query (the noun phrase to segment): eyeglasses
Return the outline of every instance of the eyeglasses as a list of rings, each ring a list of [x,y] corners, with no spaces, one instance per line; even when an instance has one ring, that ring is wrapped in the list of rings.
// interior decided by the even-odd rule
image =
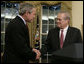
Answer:
[[[56,18],[56,21],[61,21],[65,19]]]

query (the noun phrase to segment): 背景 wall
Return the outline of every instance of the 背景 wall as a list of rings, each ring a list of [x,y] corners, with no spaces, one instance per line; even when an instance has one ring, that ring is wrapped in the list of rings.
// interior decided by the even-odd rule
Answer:
[[[81,30],[82,36],[83,38],[83,1],[72,1],[72,26],[75,27],[79,28]]]

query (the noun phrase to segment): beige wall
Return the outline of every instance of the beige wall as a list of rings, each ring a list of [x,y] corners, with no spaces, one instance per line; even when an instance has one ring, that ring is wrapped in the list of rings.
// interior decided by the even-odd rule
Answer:
[[[81,31],[83,36],[82,27],[81,25],[83,25],[83,1],[72,1],[72,26],[79,28]]]

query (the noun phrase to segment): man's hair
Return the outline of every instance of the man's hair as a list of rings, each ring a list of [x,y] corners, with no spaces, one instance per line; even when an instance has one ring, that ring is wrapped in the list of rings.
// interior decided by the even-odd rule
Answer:
[[[59,11],[58,14],[66,13],[64,14],[66,15],[65,20],[68,20],[66,19],[70,20],[70,16],[69,12],[65,11]]]
[[[27,11],[30,13],[32,13],[32,9],[36,7],[31,4],[27,3],[21,3],[19,9],[19,14],[22,15]]]

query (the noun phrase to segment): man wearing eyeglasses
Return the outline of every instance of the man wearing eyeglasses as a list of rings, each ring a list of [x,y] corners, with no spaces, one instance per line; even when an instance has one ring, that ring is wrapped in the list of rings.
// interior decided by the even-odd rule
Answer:
[[[74,27],[70,27],[69,25],[70,21],[70,16],[68,12],[64,11],[60,11],[58,14],[56,19],[55,20],[57,23],[57,27],[53,29],[50,30],[48,34],[46,42],[47,50],[48,52],[52,52],[58,50],[58,49],[62,49],[68,45],[72,44],[73,43],[78,43],[82,42],[81,34],[79,29]]]

